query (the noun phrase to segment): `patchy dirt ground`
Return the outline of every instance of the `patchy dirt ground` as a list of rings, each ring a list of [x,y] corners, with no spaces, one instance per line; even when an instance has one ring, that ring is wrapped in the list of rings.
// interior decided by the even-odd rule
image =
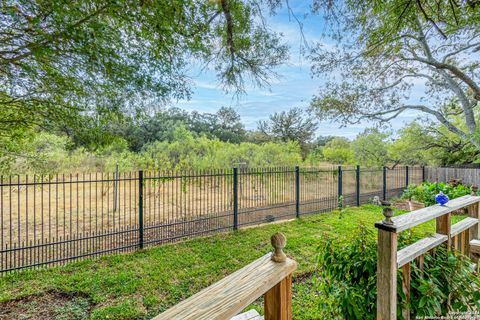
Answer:
[[[0,320],[23,320],[27,319],[44,320],[78,320],[87,318],[93,305],[86,295],[71,294],[60,292],[48,292],[41,295],[34,295],[2,303],[0,303]]]

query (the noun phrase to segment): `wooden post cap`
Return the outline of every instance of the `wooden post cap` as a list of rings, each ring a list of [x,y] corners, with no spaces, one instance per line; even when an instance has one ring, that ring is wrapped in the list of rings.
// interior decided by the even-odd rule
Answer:
[[[287,257],[283,251],[284,246],[285,248],[286,242],[286,237],[281,233],[276,233],[271,236],[271,243],[274,248],[274,252],[271,258],[272,261],[277,262],[285,262],[287,258]]]
[[[393,210],[391,208],[387,207],[386,206],[383,210],[383,214],[385,218],[383,221],[383,224],[388,225],[392,225],[394,224],[391,218],[392,218],[393,214]]]

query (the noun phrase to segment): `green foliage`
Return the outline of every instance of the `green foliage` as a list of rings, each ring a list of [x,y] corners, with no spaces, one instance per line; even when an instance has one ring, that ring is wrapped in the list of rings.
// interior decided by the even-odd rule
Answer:
[[[350,142],[347,138],[336,137],[328,142],[322,150],[323,154],[323,159],[328,162],[336,164],[349,164],[353,162],[354,153],[351,147]]]
[[[300,147],[294,142],[269,142],[262,144],[255,144],[247,142],[236,144],[221,141],[217,139],[210,139],[204,135],[196,136],[182,125],[177,127],[173,130],[169,141],[154,141],[145,145],[140,152],[129,151],[127,142],[120,138],[113,139],[110,144],[95,151],[89,151],[84,148],[71,149],[73,144],[70,138],[47,133],[40,133],[32,135],[22,141],[22,150],[17,154],[2,158],[0,170],[4,174],[19,174],[32,173],[45,175],[59,173],[93,172],[100,171],[113,172],[117,163],[121,171],[128,171],[142,169],[173,170],[196,170],[228,168],[241,164],[252,167],[267,166],[293,166],[299,164],[302,160]]]
[[[412,122],[398,132],[398,136],[388,147],[388,151],[391,158],[405,165],[424,165],[428,164],[433,165],[439,165],[443,163],[441,159],[441,154],[447,154],[448,150],[435,148],[432,143],[436,139],[426,130],[426,126],[422,126],[419,122]],[[445,144],[439,143],[439,147]]]
[[[2,170],[2,174],[23,173],[27,173],[34,172],[43,175],[59,172],[63,170],[69,170],[79,164],[82,158],[88,158],[87,153],[80,149],[70,152],[71,141],[66,136],[59,136],[47,133],[33,134],[21,140],[22,148],[18,150],[16,154],[12,154],[11,157],[4,157],[5,161]]]
[[[476,46],[470,46],[480,30],[480,12],[478,2],[466,1],[461,2],[425,0],[413,1],[394,0],[372,1],[349,0],[337,6],[326,0],[314,0],[314,11],[323,14],[332,30],[326,34],[336,45],[326,46],[320,43],[312,50],[311,57],[313,73],[322,79],[323,85],[311,102],[311,106],[321,120],[330,120],[349,125],[373,121],[381,124],[394,121],[408,112],[422,115],[426,119],[444,125],[456,138],[473,145],[480,152],[479,130],[475,114],[480,97],[479,79],[470,75],[479,73],[479,64]],[[452,115],[461,119],[461,126],[450,119]],[[448,107],[453,102],[460,106],[454,109]],[[417,97],[413,104],[412,96]]]
[[[122,320],[133,319],[138,319],[143,317],[146,315],[141,310],[130,301],[125,301],[116,305],[112,305],[97,309],[93,311],[89,319],[93,320],[114,319]]]
[[[225,142],[238,143],[246,141],[246,133],[239,114],[233,108],[227,107],[221,107],[215,114],[194,112],[190,113],[179,108],[168,108],[159,110],[152,116],[146,114],[140,113],[133,117],[128,117],[122,122],[117,122],[112,124],[105,130],[123,138],[128,141],[130,149],[137,152],[141,151],[146,144],[156,141],[173,141],[175,127],[184,126],[196,136],[205,136],[211,139],[218,139]]]
[[[295,142],[279,143],[270,142],[260,145],[246,142],[237,145],[209,139],[203,136],[197,138],[184,128],[180,127],[174,131],[174,139],[171,143],[167,142],[155,142],[146,146],[142,154],[145,161],[144,167],[154,167],[166,169],[199,169],[226,168],[239,165],[241,163],[249,167],[264,166],[276,166],[281,165],[288,166],[292,166],[301,162],[301,152],[299,147]]]
[[[337,237],[328,237],[322,240],[318,250],[318,262],[320,269],[314,283],[320,293],[327,296],[320,309],[322,313],[320,318],[339,319],[375,319],[376,309],[376,282],[377,246],[375,236],[372,230],[362,226],[352,235]],[[463,256],[449,252],[445,249],[438,247],[434,256],[428,253],[425,257],[424,272],[412,262],[411,285],[411,299],[410,308],[412,317],[438,316],[445,315],[451,311],[480,311],[480,295],[478,291],[480,287],[480,279],[471,265],[472,261]],[[406,303],[401,283],[402,277],[399,270],[398,284],[398,293],[399,317],[401,320],[401,307]],[[401,247],[416,240],[417,236],[411,233],[401,234],[398,245]]]
[[[0,172],[4,174],[16,173],[21,174],[29,173],[46,174],[95,171],[106,171],[113,172],[117,163],[122,171],[152,168],[157,169],[199,169],[228,168],[240,164],[250,166],[292,166],[297,165],[318,166],[323,163],[348,165],[359,164],[363,167],[393,166],[398,163],[413,165],[440,164],[444,161],[450,162],[467,152],[456,153],[449,148],[442,148],[445,144],[441,141],[434,145],[436,137],[429,135],[428,130],[415,123],[405,128],[395,139],[388,133],[373,129],[367,129],[352,141],[341,137],[319,139],[316,143],[301,146],[296,142],[288,140],[274,139],[258,131],[246,133],[237,114],[232,109],[224,108],[215,114],[188,113],[176,108],[170,108],[157,113],[152,117],[129,118],[125,123],[113,121],[107,128],[97,127],[91,122],[85,121],[85,130],[81,131],[66,130],[67,134],[40,132],[29,130],[19,130],[13,138],[0,137]],[[306,148],[310,150],[305,157]]]
[[[340,210],[340,214],[342,214],[344,208],[344,204],[345,200],[343,196],[344,195],[342,195],[338,197],[338,207]]]
[[[479,152],[476,147],[467,140],[460,138],[449,130],[445,125],[430,123],[431,122],[422,123],[415,121],[408,125],[399,132],[399,137],[394,142],[391,147],[392,153],[395,153],[396,157],[401,163],[408,164],[415,164],[413,163],[436,165],[446,165],[471,163],[477,161]],[[465,124],[459,116],[449,116],[448,120],[463,131],[467,129]],[[479,115],[476,115],[477,120]]]
[[[412,318],[439,315],[445,315],[451,312],[464,312],[469,311],[478,312],[480,309],[480,292],[479,294],[480,282],[479,275],[475,271],[473,263],[470,259],[457,253],[447,251],[444,247],[440,247],[435,251],[435,255],[431,254],[426,255],[424,261],[424,272],[414,264],[412,265],[411,276],[412,281],[411,286],[411,295],[410,308],[412,311]],[[399,293],[402,304],[405,304],[403,293]]]
[[[287,56],[287,47],[282,43],[279,35],[263,25],[263,10],[273,13],[277,6],[276,2],[266,2],[263,7],[237,0],[222,1],[181,1],[177,0],[141,1],[105,1],[93,0],[60,2],[48,1],[7,0],[0,3],[0,132],[9,135],[20,126],[25,127],[55,123],[61,126],[65,124],[81,127],[80,115],[91,115],[101,117],[112,112],[116,113],[137,108],[146,110],[151,104],[162,103],[170,99],[190,98],[190,82],[186,74],[193,65],[211,66],[225,90],[244,91],[247,79],[258,85],[266,85],[271,77],[275,76],[274,67],[284,62]]]
[[[374,234],[365,228],[360,228],[353,237],[339,239],[328,237],[320,241],[318,260],[320,271],[314,282],[319,292],[328,297],[322,307],[323,317],[335,319],[339,318],[354,319],[375,319],[376,303],[376,250]]]
[[[445,194],[451,199],[457,198],[466,195],[470,195],[472,192],[472,187],[459,184],[454,184],[439,182],[434,182],[434,183],[426,181],[419,185],[411,184],[407,187],[407,189],[403,192],[402,197],[404,199],[414,200],[423,203],[427,206],[431,205],[436,204],[435,197],[439,192],[443,192]]]
[[[456,164],[474,163],[479,161],[479,152],[474,145],[450,132],[446,126],[428,122],[422,123],[415,120],[394,134],[374,128],[367,128],[350,142],[343,138],[336,138],[322,147],[313,148],[305,160],[312,165],[321,161],[327,161],[340,164],[359,164],[366,167],[393,166],[397,164],[414,165],[427,165],[438,166]],[[458,117],[450,116],[449,120],[460,128],[466,127]]]
[[[352,143],[352,148],[354,153],[354,157],[356,162],[368,167],[373,167],[386,165],[391,162],[388,156],[388,143],[387,138],[390,136],[386,133],[381,132],[377,129],[366,129],[363,133],[359,134]]]
[[[258,126],[258,130],[273,141],[281,141],[285,142],[292,141],[297,142],[302,148],[304,155],[306,155],[309,142],[313,139],[315,132],[318,127],[318,123],[315,119],[300,108],[293,108],[289,110],[271,114],[268,121],[259,121]]]
[[[86,298],[77,297],[70,301],[69,301],[60,307],[57,307],[55,311],[56,315],[55,320],[80,320],[84,319],[88,317],[88,311],[90,307],[90,303]]]

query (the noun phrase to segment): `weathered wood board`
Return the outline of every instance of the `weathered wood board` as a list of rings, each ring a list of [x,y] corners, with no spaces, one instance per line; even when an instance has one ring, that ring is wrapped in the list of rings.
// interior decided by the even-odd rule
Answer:
[[[272,253],[268,253],[245,267],[237,271],[187,299],[152,319],[155,320],[174,320],[172,319],[192,320],[229,319],[238,314],[251,303],[293,272],[297,265],[295,261],[288,259],[284,262],[275,262],[271,260]]]

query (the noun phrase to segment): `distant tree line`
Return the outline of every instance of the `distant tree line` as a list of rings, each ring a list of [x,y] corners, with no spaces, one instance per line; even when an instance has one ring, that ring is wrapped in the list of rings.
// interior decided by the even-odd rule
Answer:
[[[215,113],[188,112],[179,108],[166,108],[150,116],[143,113],[134,117],[128,117],[123,122],[113,124],[108,130],[114,134],[119,136],[127,141],[131,150],[138,152],[147,144],[154,141],[172,141],[174,130],[180,126],[183,126],[193,134],[198,136],[202,135],[210,139],[217,139],[224,142],[239,143],[246,141],[246,131],[241,121],[240,115],[231,107],[222,107]]]
[[[0,171],[5,174],[16,173],[34,173],[49,174],[59,172],[112,171],[118,163],[121,170],[153,169],[206,169],[231,167],[243,163],[249,166],[287,166],[360,165],[365,167],[386,166],[393,167],[399,164],[418,165],[445,165],[475,163],[480,162],[479,153],[474,145],[458,137],[441,124],[424,120],[413,122],[397,132],[369,127],[352,139],[335,136],[315,136],[318,124],[310,114],[299,108],[273,114],[266,120],[259,122],[255,130],[246,130],[239,115],[232,107],[222,107],[215,113],[188,112],[178,108],[164,108],[151,115],[143,113],[117,118],[102,126],[86,121],[83,128],[63,126],[24,131],[22,137],[11,143],[11,152],[3,152],[0,158]],[[452,116],[450,121],[461,124],[461,120]]]
[[[152,114],[141,112],[117,118],[113,118],[107,123],[103,124],[99,122],[88,121],[81,127],[55,127],[52,131],[61,134],[65,134],[72,139],[74,147],[84,147],[91,150],[107,145],[117,138],[121,138],[126,141],[131,151],[139,152],[148,144],[155,141],[173,141],[173,134],[179,126],[185,127],[192,134],[235,144],[243,142],[250,142],[259,144],[267,142],[297,142],[306,156],[312,146],[318,126],[317,119],[301,108],[296,108],[272,114],[267,120],[259,121],[256,130],[246,130],[239,113],[233,107],[221,107],[216,113],[203,113],[195,111],[189,112],[176,107],[158,109]]]

